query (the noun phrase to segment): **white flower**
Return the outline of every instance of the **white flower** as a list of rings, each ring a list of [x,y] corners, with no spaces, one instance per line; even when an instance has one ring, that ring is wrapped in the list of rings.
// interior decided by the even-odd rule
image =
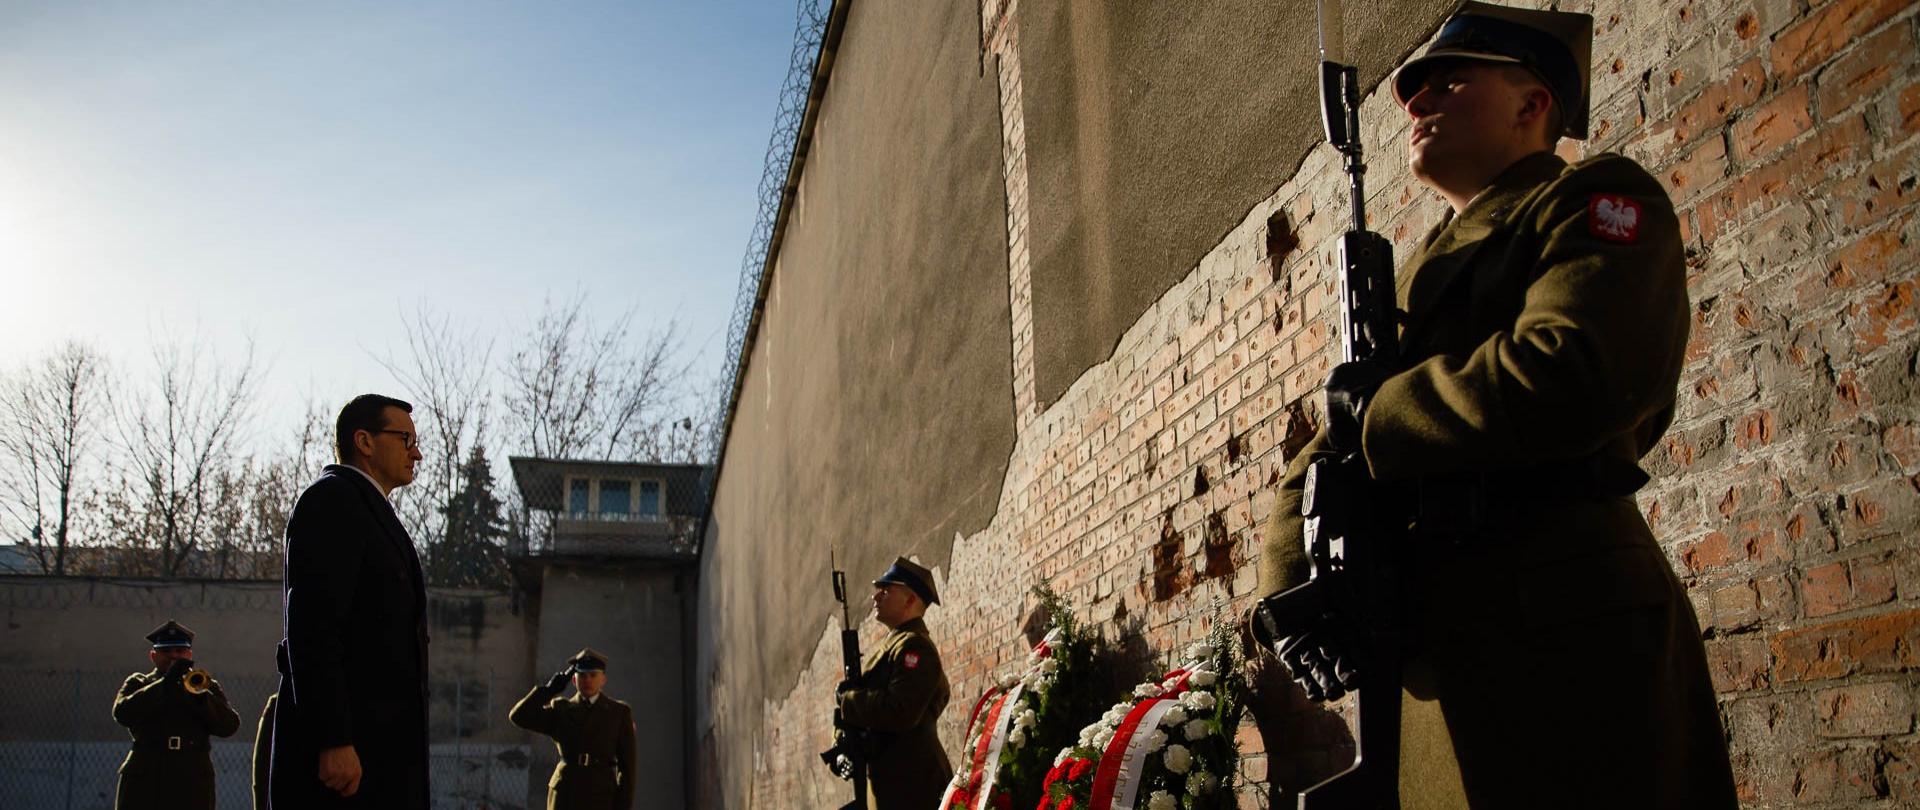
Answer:
[[[1210,692],[1202,691],[1188,691],[1179,698],[1180,703],[1190,712],[1196,713],[1211,710],[1215,704],[1215,698]]]
[[[1068,759],[1072,754],[1073,748],[1063,748],[1057,754],[1052,766],[1057,767]],[[957,771],[955,779],[959,780],[963,777]],[[1082,745],[1086,744],[1083,741]]]
[[[1015,719],[1016,726],[1023,728],[1031,728],[1037,726],[1037,714],[1031,709],[1026,709],[1019,714]]]
[[[1079,734],[1078,738],[1079,742],[1082,747],[1090,747],[1092,742],[1103,727],[1101,723],[1096,722],[1083,728]]]
[[[1182,729],[1184,738],[1191,741],[1203,739],[1212,733],[1211,723],[1203,719],[1195,719],[1185,724]]]
[[[1177,744],[1168,745],[1163,756],[1163,760],[1167,768],[1174,773],[1184,774],[1192,767],[1192,759],[1190,751],[1184,746]]]
[[[1020,681],[1019,676],[1014,673],[1006,673],[1000,680],[1000,685],[1002,689],[1010,689]]]
[[[1166,791],[1156,790],[1150,795],[1147,805],[1149,810],[1176,810],[1177,803],[1174,797]]]
[[[1185,711],[1182,707],[1175,705],[1163,714],[1159,721],[1158,725],[1170,727],[1181,725],[1187,721],[1187,715]]]
[[[1027,739],[1026,733],[1024,728],[1016,727],[1008,733],[1007,740],[1017,748],[1023,747]]]
[[[1059,664],[1057,660],[1052,658],[1041,659],[1038,666],[1042,673],[1050,675],[1055,673],[1059,668]]]
[[[1211,648],[1205,642],[1195,642],[1186,649],[1186,657],[1190,660],[1202,660],[1211,657]]]
[[[1189,776],[1187,783],[1188,791],[1197,796],[1203,795],[1211,791],[1217,785],[1217,777],[1209,773],[1200,773]]]
[[[1193,686],[1203,688],[1209,687],[1215,684],[1217,680],[1216,674],[1210,671],[1204,670],[1200,670],[1193,673],[1189,681]]]
[[[1135,687],[1133,694],[1137,697],[1144,698],[1151,698],[1160,696],[1165,690],[1156,683],[1144,683]]]
[[[1092,743],[1089,747],[1095,748],[1104,751],[1108,746],[1114,735],[1114,731],[1108,728],[1102,727],[1101,731],[1093,737]]]
[[[1151,752],[1156,751],[1166,744],[1169,738],[1167,733],[1157,728],[1150,732],[1147,738],[1147,751]]]

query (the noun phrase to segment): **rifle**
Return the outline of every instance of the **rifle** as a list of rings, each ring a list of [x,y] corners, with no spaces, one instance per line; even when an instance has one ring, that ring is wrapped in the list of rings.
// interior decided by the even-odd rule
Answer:
[[[833,720],[836,732],[836,745],[820,754],[821,759],[837,777],[852,780],[853,798],[840,810],[867,810],[867,731],[845,723],[842,713],[836,706]],[[843,680],[852,681],[859,679],[862,659],[857,631],[853,627],[850,608],[847,602],[844,571],[839,570],[830,550],[831,580],[835,598],[842,606],[842,624]]]
[[[1347,768],[1299,793],[1298,810],[1387,810],[1399,807],[1398,784],[1401,678],[1399,586],[1392,545],[1405,526],[1394,526],[1390,510],[1377,508],[1384,489],[1370,478],[1358,447],[1334,447],[1335,455],[1314,461],[1308,469],[1303,493],[1304,537],[1311,566],[1310,581],[1264,600],[1255,609],[1256,632],[1269,645],[1315,628],[1352,641],[1357,723],[1355,761]],[[1329,143],[1343,155],[1350,180],[1353,226],[1340,240],[1342,362],[1375,361],[1396,369],[1401,360],[1390,242],[1366,228],[1357,68],[1340,62],[1343,48],[1339,2],[1322,0],[1319,15],[1321,61],[1320,76],[1323,123]]]

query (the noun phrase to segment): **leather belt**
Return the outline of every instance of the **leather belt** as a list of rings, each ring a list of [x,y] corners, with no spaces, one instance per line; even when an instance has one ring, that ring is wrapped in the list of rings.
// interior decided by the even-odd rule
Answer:
[[[189,752],[209,749],[209,742],[205,739],[193,737],[170,736],[161,738],[136,739],[133,744],[134,750],[147,751]]]
[[[1630,495],[1646,483],[1649,477],[1636,466],[1611,459],[1593,458],[1512,470],[1424,477],[1414,480],[1405,491],[1411,500],[1411,531],[1421,537],[1443,541],[1455,547],[1495,545],[1502,529],[1516,525],[1525,516],[1550,507],[1550,502],[1616,498]]]
[[[603,755],[598,756],[587,753],[575,753],[564,756],[564,760],[569,766],[583,767],[613,767],[612,759]]]

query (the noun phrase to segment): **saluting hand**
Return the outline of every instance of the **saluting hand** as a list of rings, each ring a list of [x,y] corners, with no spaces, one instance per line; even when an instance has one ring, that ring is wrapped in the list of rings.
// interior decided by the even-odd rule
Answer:
[[[362,777],[362,768],[355,748],[351,745],[345,745],[324,750],[320,753],[318,771],[318,777],[325,786],[345,797],[351,797],[357,793]]]
[[[550,693],[558,693],[564,690],[569,681],[574,670],[574,666],[570,666],[555,673],[545,685],[545,690]]]

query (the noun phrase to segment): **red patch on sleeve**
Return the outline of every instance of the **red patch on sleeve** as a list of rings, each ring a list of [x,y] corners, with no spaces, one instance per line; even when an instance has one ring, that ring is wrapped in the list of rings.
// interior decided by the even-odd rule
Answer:
[[[920,658],[917,653],[909,652],[904,654],[903,659],[905,666],[909,669],[917,668]]]
[[[1588,221],[1590,233],[1596,237],[1623,244],[1633,244],[1637,242],[1642,213],[1642,207],[1638,202],[1625,196],[1608,194],[1594,194],[1590,200]]]

